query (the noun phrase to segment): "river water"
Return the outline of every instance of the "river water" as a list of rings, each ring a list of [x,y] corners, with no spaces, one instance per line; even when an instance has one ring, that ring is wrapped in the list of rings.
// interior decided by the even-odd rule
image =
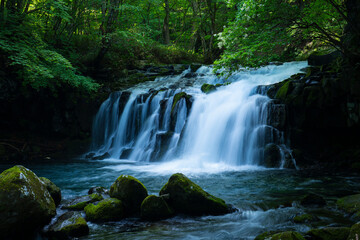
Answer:
[[[335,202],[338,197],[352,194],[359,189],[359,177],[346,174],[321,172],[306,170],[268,169],[262,166],[261,162],[266,144],[275,141],[272,135],[266,142],[267,116],[266,105],[271,100],[255,91],[256,86],[275,83],[283,80],[300,71],[307,65],[303,61],[236,73],[226,80],[212,73],[210,67],[201,67],[197,72],[197,76],[189,79],[185,77],[189,70],[178,76],[160,78],[153,82],[148,82],[133,88],[126,99],[126,103],[120,108],[120,100],[124,93],[113,93],[101,107],[95,119],[93,133],[94,138],[90,151],[96,155],[109,154],[104,160],[92,160],[81,156],[76,159],[25,165],[39,176],[47,177],[62,189],[62,194],[65,201],[78,196],[86,195],[89,188],[102,185],[108,189],[120,174],[131,175],[139,179],[146,187],[149,193],[157,195],[172,173],[182,172],[208,192],[235,206],[239,211],[222,216],[211,216],[195,217],[179,216],[156,222],[148,222],[137,219],[127,219],[117,222],[98,224],[89,223],[91,234],[80,239],[253,239],[264,231],[277,230],[294,230],[304,233],[313,227],[334,226],[349,226],[352,222],[340,211],[336,209]],[[321,194],[327,200],[327,206],[322,208],[307,208],[300,205],[299,200],[307,193]],[[318,220],[310,224],[297,224],[292,221],[293,217],[304,213],[310,213],[318,216]],[[231,84],[219,87],[216,92],[206,95],[199,90],[203,83],[217,84],[231,81]],[[184,98],[173,109],[173,99],[175,94],[184,91],[192,96],[191,109]],[[282,151],[288,151],[286,139],[281,139],[282,133],[276,130],[276,143]],[[159,141],[164,134],[170,136],[165,147]],[[10,167],[10,165],[0,165],[0,171]],[[152,93],[148,93],[149,88],[153,89]]]

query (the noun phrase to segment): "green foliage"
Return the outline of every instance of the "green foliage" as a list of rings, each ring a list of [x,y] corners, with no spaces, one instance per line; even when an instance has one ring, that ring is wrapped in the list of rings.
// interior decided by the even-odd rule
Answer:
[[[344,1],[330,1],[326,0],[304,1],[294,1],[290,0],[284,1],[263,0],[259,1],[251,0],[242,0],[238,5],[238,10],[236,18],[223,32],[218,34],[219,46],[225,49],[221,59],[216,62],[218,65],[227,67],[231,70],[237,69],[239,66],[248,67],[258,67],[272,61],[283,61],[292,60],[310,45],[317,46],[330,46],[340,47],[340,39],[345,22],[341,13],[329,2],[334,2],[336,6],[341,6]]]

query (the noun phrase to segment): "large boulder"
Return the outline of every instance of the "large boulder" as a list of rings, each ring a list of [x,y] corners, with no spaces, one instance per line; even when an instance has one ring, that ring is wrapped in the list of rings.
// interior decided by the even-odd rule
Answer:
[[[329,227],[327,228],[317,229],[313,229],[307,232],[306,235],[309,236],[310,239],[317,240],[347,240],[347,238],[350,232],[350,228],[344,227]]]
[[[160,197],[153,195],[149,195],[151,196],[146,197],[142,203],[141,206],[141,218],[148,220],[158,220],[167,218],[172,216],[173,212],[163,198],[164,197]]]
[[[61,191],[59,187],[58,187],[52,182],[48,179],[44,177],[40,177],[40,179],[45,185],[50,194],[53,199],[56,206],[58,206],[60,204],[61,200]]]
[[[95,222],[99,222],[114,221],[122,219],[124,215],[124,211],[123,206],[121,201],[115,198],[108,198],[96,203],[87,205],[84,209],[84,210],[86,214],[86,219],[89,221]]]
[[[46,233],[47,237],[50,239],[66,239],[74,237],[79,237],[83,236],[88,235],[89,231],[89,228],[86,221],[79,212],[75,212],[71,211],[72,212],[67,212],[59,217],[54,223],[50,225]]]
[[[120,175],[117,179],[112,185],[110,189],[110,197],[115,198],[121,200],[124,206],[125,212],[128,215],[140,213],[140,208],[143,201],[148,195],[147,190],[143,184],[137,179],[131,176],[127,175]]]
[[[88,204],[103,200],[103,196],[97,193],[93,193],[93,194],[83,196],[75,198],[61,208],[72,210],[83,210]]]
[[[355,224],[351,227],[349,235],[347,239],[348,240],[354,240],[359,239],[360,235],[360,222],[359,222]]]
[[[27,236],[27,233],[32,232],[38,228],[48,223],[56,214],[56,209],[54,201],[42,181],[30,170],[22,166],[18,165],[6,170],[0,174],[0,238],[12,236]]]
[[[269,231],[271,232],[266,232],[257,236],[255,239],[256,240],[305,240],[305,239],[300,233],[291,231],[283,232],[275,233],[277,232]]]
[[[199,186],[193,182],[184,175],[180,173],[177,173],[172,175],[167,183],[163,187],[160,192],[160,196],[161,195],[169,194],[168,204],[178,213],[182,213],[190,215],[219,215],[226,214],[234,210],[227,205],[224,200],[213,196],[205,191]]]
[[[360,194],[355,194],[357,195],[352,195],[341,198],[337,200],[337,206],[348,213],[353,214],[354,214],[358,217],[360,217]]]

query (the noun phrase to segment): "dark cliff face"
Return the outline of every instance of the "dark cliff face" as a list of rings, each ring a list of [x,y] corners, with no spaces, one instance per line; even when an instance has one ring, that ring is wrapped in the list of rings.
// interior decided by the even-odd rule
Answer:
[[[357,167],[360,163],[360,138],[358,137],[360,133],[360,88],[357,87],[358,82],[348,76],[359,76],[357,72],[340,71],[336,71],[328,65],[324,65],[320,67],[307,67],[305,74],[298,74],[280,83],[270,86],[267,92],[268,96],[274,100],[271,111],[273,116],[278,116],[270,119],[270,124],[274,126],[282,125],[285,130],[286,137],[290,143],[295,158],[299,167],[332,167],[336,168],[340,167],[345,169]]]

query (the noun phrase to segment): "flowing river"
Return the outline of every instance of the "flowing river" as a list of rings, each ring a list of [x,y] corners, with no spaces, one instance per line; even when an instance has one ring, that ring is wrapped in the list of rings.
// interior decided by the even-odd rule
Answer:
[[[211,68],[202,66],[191,78],[184,77],[191,71],[187,70],[180,75],[159,78],[152,82],[144,83],[126,93],[113,93],[102,105],[94,121],[93,140],[90,152],[92,156],[103,156],[101,160],[82,157],[60,161],[25,165],[39,176],[47,177],[62,189],[63,199],[67,200],[82,195],[86,195],[89,188],[102,185],[108,189],[120,174],[132,175],[137,178],[147,187],[149,194],[157,194],[173,173],[182,172],[208,192],[223,199],[240,210],[223,216],[186,217],[182,215],[156,222],[148,222],[137,219],[127,219],[117,222],[98,224],[89,223],[91,234],[80,239],[253,239],[264,231],[277,230],[293,230],[304,233],[313,227],[328,226],[347,226],[352,222],[334,207],[336,198],[354,193],[360,186],[357,176],[306,170],[282,169],[285,154],[292,157],[282,132],[269,126],[267,121],[269,112],[266,107],[270,99],[259,92],[257,86],[279,82],[299,72],[307,65],[303,62],[294,62],[278,66],[272,65],[255,70],[235,73],[226,80],[212,73]],[[275,143],[282,153],[278,168],[269,169],[263,166],[264,148],[268,143]],[[325,208],[305,208],[299,204],[299,200],[307,193],[315,193],[324,196],[328,204]],[[292,221],[293,217],[304,213],[311,213],[318,216],[318,220],[310,224],[299,224]],[[200,88],[204,83],[221,84],[215,92],[208,94],[201,93]],[[185,91],[189,97],[182,98],[174,105],[174,95]],[[0,165],[2,170],[12,166]],[[58,215],[63,211],[58,208]]]

